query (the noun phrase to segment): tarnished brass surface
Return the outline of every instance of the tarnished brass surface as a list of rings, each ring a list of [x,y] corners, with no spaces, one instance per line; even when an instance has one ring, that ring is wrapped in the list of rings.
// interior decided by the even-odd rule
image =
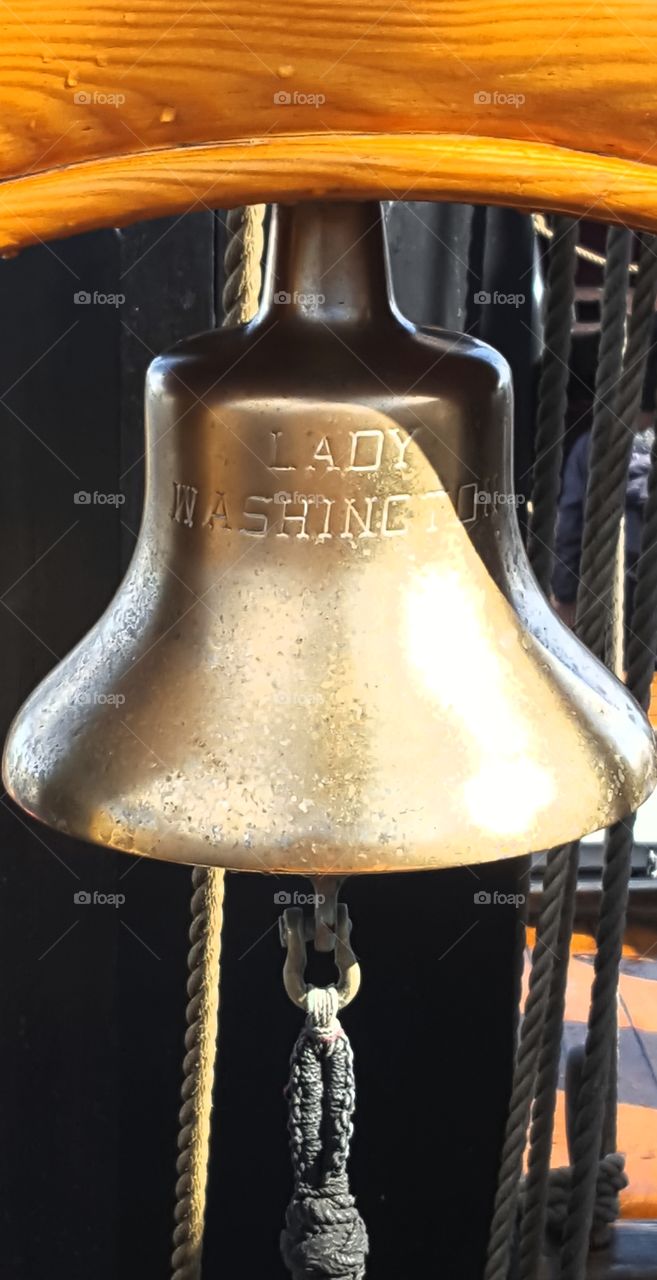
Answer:
[[[476,863],[546,847],[608,824],[637,806],[655,785],[653,733],[632,699],[555,617],[532,579],[518,533],[510,477],[511,402],[508,366],[493,350],[462,337],[420,334],[398,317],[388,302],[377,205],[304,205],[280,211],[264,305],[257,319],[241,331],[210,332],[183,342],[150,366],[147,390],[148,479],[143,527],[128,575],[102,620],[30,698],[12,726],[4,762],[5,784],[18,803],[50,825],[101,844],[166,859],[247,869],[343,874]]]

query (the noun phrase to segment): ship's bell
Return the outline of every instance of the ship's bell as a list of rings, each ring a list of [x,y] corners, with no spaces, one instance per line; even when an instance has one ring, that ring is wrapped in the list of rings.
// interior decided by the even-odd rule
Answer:
[[[418,332],[396,313],[387,289],[383,235],[377,204],[308,204],[275,210],[264,303],[256,320],[241,329],[209,332],[182,342],[150,365],[146,392],[147,480],[144,521],[128,574],[103,618],[30,697],[12,725],[3,762],[6,787],[20,805],[47,824],[74,836],[130,852],[195,864],[296,873],[375,872],[482,862],[552,846],[617,820],[638,806],[656,783],[653,734],[634,700],[554,615],[532,577],[519,535],[511,476],[511,392],[508,366],[491,348],[462,336]]]

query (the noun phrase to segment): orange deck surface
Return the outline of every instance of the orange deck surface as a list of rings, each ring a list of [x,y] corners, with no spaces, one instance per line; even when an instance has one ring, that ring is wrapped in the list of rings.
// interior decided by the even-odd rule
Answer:
[[[631,927],[626,934],[619,983],[619,1062],[618,1149],[626,1155],[626,1169],[630,1184],[621,1197],[621,1216],[632,1218],[657,1218],[657,918],[655,928]],[[594,940],[591,935],[578,933],[573,937],[568,981],[562,1061],[562,1074],[558,1096],[552,1159],[553,1166],[566,1165],[568,1161],[563,1084],[563,1060],[567,1049],[584,1040],[588,1013],[593,967]],[[528,930],[528,943],[533,946],[534,930]]]

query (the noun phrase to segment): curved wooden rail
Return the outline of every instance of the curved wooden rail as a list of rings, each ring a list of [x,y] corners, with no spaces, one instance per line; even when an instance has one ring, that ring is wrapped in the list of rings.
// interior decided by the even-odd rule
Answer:
[[[254,143],[198,147],[111,158],[34,175],[6,185],[0,200],[0,244],[7,253],[22,245],[101,226],[120,225],[169,213],[279,199],[363,197],[474,200],[532,209],[555,209],[657,230],[657,167],[534,144],[531,148],[507,140],[426,135],[353,135],[306,136],[263,139]]]
[[[0,7],[0,247],[8,249],[43,238],[194,207],[313,195],[450,198],[560,209],[657,229],[657,9],[654,0],[611,0],[600,7],[583,0],[394,0],[267,0],[183,0],[64,0],[57,11],[50,0],[15,0]]]

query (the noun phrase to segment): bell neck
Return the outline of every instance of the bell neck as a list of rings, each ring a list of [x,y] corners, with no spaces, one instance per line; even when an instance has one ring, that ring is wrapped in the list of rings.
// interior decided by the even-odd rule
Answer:
[[[385,235],[379,202],[352,203],[308,202],[291,205],[275,205],[273,211],[262,303],[256,322],[284,324],[300,320],[332,327],[365,322],[376,316],[379,323],[387,316],[395,323],[390,303]]]

